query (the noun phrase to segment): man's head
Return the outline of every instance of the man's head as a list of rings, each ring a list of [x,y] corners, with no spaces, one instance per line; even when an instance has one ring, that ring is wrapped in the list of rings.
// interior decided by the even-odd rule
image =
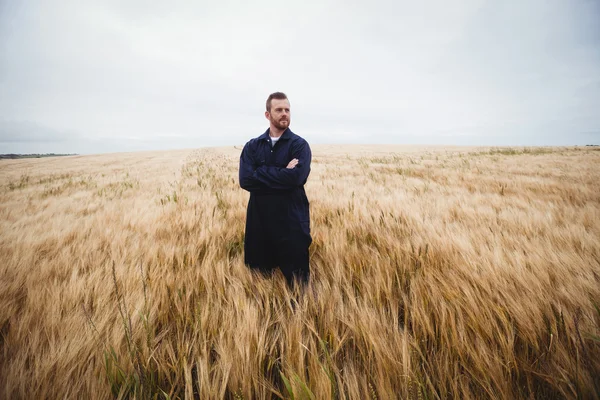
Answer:
[[[265,117],[270,121],[271,127],[283,130],[289,127],[291,122],[290,109],[290,104],[285,94],[281,92],[277,92],[270,94],[266,102],[266,108]]]

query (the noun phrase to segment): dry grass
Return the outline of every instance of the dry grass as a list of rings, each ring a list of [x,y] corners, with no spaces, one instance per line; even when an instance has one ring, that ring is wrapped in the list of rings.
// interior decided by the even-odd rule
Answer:
[[[243,264],[243,230],[248,194],[237,185],[238,148],[0,161],[0,397],[5,398],[341,398],[598,398],[600,386],[600,152],[578,148],[487,149],[354,146],[315,146],[313,168],[308,185],[314,241],[311,250],[312,280],[309,293],[290,293],[281,274],[270,280],[251,274]]]

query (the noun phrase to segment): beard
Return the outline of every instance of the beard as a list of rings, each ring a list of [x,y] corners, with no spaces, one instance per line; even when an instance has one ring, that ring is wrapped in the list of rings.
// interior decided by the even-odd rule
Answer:
[[[282,119],[276,120],[272,118],[270,118],[270,121],[273,125],[275,127],[278,129],[284,130],[290,126],[291,120],[292,119]]]

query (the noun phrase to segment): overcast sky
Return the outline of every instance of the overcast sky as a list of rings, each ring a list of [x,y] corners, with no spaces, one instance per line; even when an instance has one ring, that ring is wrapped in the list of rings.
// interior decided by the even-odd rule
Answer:
[[[375,143],[475,145],[567,145],[600,144],[600,1],[593,0],[321,1],[36,1],[0,0],[0,153],[90,153],[168,149],[241,144],[263,132],[268,125],[264,115],[264,100],[273,91],[286,91],[292,106],[292,130],[313,143]]]

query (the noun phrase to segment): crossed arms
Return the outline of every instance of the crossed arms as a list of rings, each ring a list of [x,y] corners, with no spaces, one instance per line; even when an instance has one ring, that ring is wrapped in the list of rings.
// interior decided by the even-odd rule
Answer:
[[[259,165],[258,160],[256,160],[248,142],[242,152],[240,158],[239,181],[242,188],[253,193],[270,193],[288,190],[301,186],[305,183],[310,171],[310,165],[312,156],[308,143],[304,142],[293,147],[292,155],[293,159],[288,164],[285,168],[277,167],[273,166]]]

